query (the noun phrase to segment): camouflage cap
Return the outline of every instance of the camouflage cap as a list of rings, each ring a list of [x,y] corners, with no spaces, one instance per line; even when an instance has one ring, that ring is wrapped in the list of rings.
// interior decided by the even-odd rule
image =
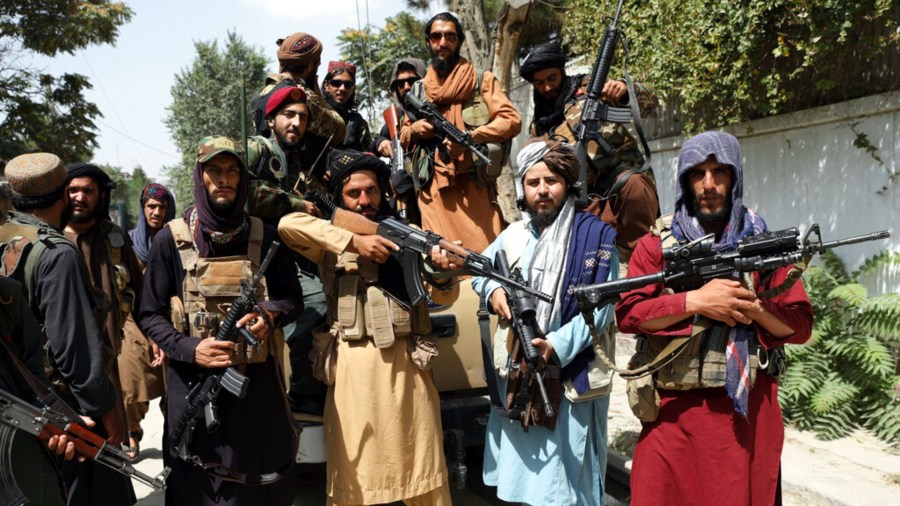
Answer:
[[[18,156],[9,161],[4,169],[11,196],[16,197],[39,197],[51,194],[66,184],[68,173],[60,158],[54,154],[46,153],[31,153]]]
[[[242,166],[244,165],[243,152],[241,144],[237,141],[228,137],[222,136],[208,136],[201,139],[198,146],[196,158],[198,163],[206,163],[214,157],[222,153],[231,154],[239,160]]]

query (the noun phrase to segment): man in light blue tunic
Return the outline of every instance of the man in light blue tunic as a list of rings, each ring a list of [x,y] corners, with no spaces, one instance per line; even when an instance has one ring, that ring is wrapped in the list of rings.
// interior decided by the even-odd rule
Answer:
[[[614,229],[595,216],[575,209],[572,186],[577,181],[578,165],[573,150],[561,142],[538,140],[527,145],[518,155],[517,188],[520,207],[531,217],[510,225],[483,253],[491,259],[502,247],[512,267],[520,266],[531,287],[553,296],[553,303],[536,301],[537,321],[547,338],[532,341],[548,362],[559,365],[562,393],[555,428],[536,425],[525,430],[521,422],[504,417],[505,406],[492,409],[486,435],[483,478],[486,484],[498,487],[497,496],[505,501],[539,505],[601,505],[606,464],[607,414],[612,374],[595,355],[594,346],[602,346],[608,355],[614,356],[613,340],[607,332],[595,344],[571,292],[575,285],[598,283],[617,278],[618,268]],[[489,308],[504,319],[511,317],[505,292],[497,282],[476,276],[473,280],[474,289],[490,300]],[[500,399],[507,399],[506,378],[510,362],[504,333],[494,337],[493,363]],[[612,306],[593,310],[592,317],[599,330],[613,322]]]

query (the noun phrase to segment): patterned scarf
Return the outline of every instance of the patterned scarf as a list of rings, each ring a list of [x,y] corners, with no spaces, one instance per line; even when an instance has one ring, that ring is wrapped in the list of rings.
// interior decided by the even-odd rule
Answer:
[[[737,138],[724,132],[710,131],[698,135],[685,142],[679,155],[678,182],[672,229],[674,237],[681,242],[693,240],[708,234],[697,218],[693,203],[694,194],[686,178],[687,171],[710,159],[731,167],[733,171],[731,194],[731,209],[728,222],[720,238],[713,247],[717,252],[735,251],[738,241],[746,237],[762,233],[767,230],[765,222],[759,215],[743,206],[742,200],[743,192],[741,152]],[[749,341],[754,332],[752,326],[738,325],[730,329],[726,346],[726,389],[734,404],[735,411],[746,417],[748,412],[749,385]]]

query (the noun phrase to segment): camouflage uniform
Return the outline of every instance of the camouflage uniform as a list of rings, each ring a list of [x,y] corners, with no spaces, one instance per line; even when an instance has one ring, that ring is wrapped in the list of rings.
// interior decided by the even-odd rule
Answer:
[[[308,185],[299,160],[283,151],[274,137],[253,136],[248,139],[247,154],[247,165],[251,178],[249,186],[248,213],[261,219],[265,222],[276,226],[283,215],[298,211],[305,211],[303,195]],[[299,194],[292,191],[299,178],[303,179],[297,187]]]

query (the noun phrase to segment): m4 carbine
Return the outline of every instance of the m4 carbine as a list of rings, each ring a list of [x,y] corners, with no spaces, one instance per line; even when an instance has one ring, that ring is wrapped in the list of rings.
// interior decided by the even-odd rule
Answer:
[[[490,166],[491,162],[487,154],[487,147],[475,143],[468,132],[462,131],[445,118],[436,108],[434,104],[419,98],[412,91],[407,93],[405,97],[406,111],[416,119],[424,119],[434,128],[435,136],[441,139],[448,139],[468,149],[484,165]]]
[[[534,302],[530,294],[513,285],[508,285],[500,282],[507,295],[507,301],[512,318],[510,323],[519,346],[518,356],[512,356],[512,367],[525,368],[523,379],[514,395],[512,404],[507,411],[508,417],[524,422],[532,395],[532,385],[536,384],[543,403],[545,416],[549,419],[554,417],[554,409],[550,402],[544,382],[543,372],[546,366],[545,361],[539,350],[531,342],[536,338],[544,339],[544,334],[536,320],[536,312]],[[524,280],[519,269],[511,272],[506,253],[501,249],[495,254],[495,268],[501,276],[514,280],[523,285]]]
[[[219,423],[216,402],[221,388],[242,399],[246,394],[250,379],[232,367],[211,369],[206,373],[204,378],[192,387],[187,396],[187,405],[177,425],[170,436],[175,453],[185,461],[192,460],[189,447],[196,424],[198,412],[203,409],[206,427],[209,432],[217,430]],[[241,294],[233,301],[225,318],[219,327],[215,339],[219,341],[227,340],[236,341],[238,333],[248,345],[256,349],[260,342],[244,327],[236,329],[236,323],[256,307],[256,294],[260,282],[280,245],[279,241],[273,241],[257,271],[249,283],[241,279]]]
[[[152,477],[135,469],[130,458],[119,446],[111,444],[103,438],[83,426],[79,416],[67,405],[57,398],[53,404],[54,408],[49,407],[39,408],[8,392],[0,389],[0,483],[5,487],[0,492],[0,498],[10,500],[2,504],[24,504],[16,499],[21,497],[21,493],[15,485],[15,480],[11,475],[5,476],[12,468],[13,463],[9,461],[13,430],[21,430],[29,433],[43,441],[47,441],[53,436],[67,436],[68,440],[74,444],[76,455],[93,460],[115,471],[138,481],[156,490],[164,489],[166,485],[165,480],[171,469],[165,468],[157,477]],[[56,410],[61,408],[65,413]]]
[[[822,242],[819,224],[814,224],[801,240],[797,227],[751,236],[739,241],[734,251],[716,252],[713,248],[716,236],[710,234],[685,244],[663,249],[665,269],[658,273],[597,284],[577,287],[573,291],[583,311],[617,302],[621,294],[654,283],[660,283],[677,292],[699,288],[712,279],[732,276],[736,273],[765,271],[796,264],[787,276],[785,289],[796,281],[812,257],[835,247],[888,238],[891,234],[886,230],[839,240]],[[771,290],[760,294],[760,298],[768,298],[778,294]]]
[[[421,279],[421,269],[422,255],[430,255],[432,247],[436,245],[447,251],[450,261],[459,266],[470,274],[489,278],[549,302],[553,301],[551,297],[499,273],[488,258],[447,240],[435,233],[414,228],[396,219],[388,218],[378,222],[371,221],[361,214],[338,208],[330,198],[317,191],[311,191],[304,198],[316,204],[324,219],[330,220],[334,225],[359,235],[379,235],[392,241],[400,247],[400,251],[394,253],[402,267],[403,279],[408,299],[404,300],[395,293],[390,293],[398,302],[407,307],[413,307],[425,300],[426,296]]]

